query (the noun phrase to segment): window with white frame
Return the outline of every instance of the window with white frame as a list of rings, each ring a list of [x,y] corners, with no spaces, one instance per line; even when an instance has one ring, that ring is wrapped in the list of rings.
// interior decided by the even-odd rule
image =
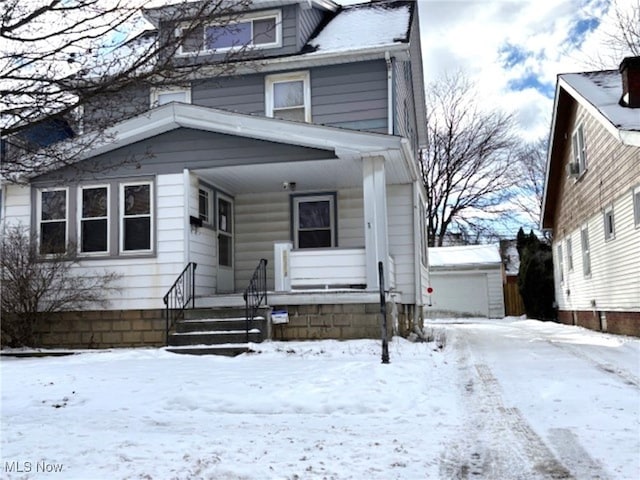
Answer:
[[[574,131],[572,135],[572,162],[573,166],[571,172],[577,176],[581,175],[585,172],[587,164],[586,153],[586,147],[584,135],[584,129],[581,123]]]
[[[605,209],[603,218],[604,220],[604,232],[605,240],[612,240],[615,236],[615,232],[614,215],[613,208],[614,207],[610,206]]]
[[[572,244],[572,240],[570,236],[566,241],[567,264],[567,268],[569,272],[573,272],[573,257]]]
[[[293,232],[294,248],[318,248],[335,247],[336,243],[335,194],[328,194],[324,195],[296,196],[292,197],[293,207]]]
[[[68,217],[68,194],[67,189],[47,189],[38,191],[38,212],[39,252],[44,255],[64,253],[67,247]]]
[[[640,185],[632,191],[632,197],[634,209],[634,224],[636,228],[640,228]]]
[[[157,107],[172,102],[191,103],[191,87],[177,87],[157,88],[151,88],[150,103],[151,107]]]
[[[562,244],[558,244],[556,252],[556,255],[558,267],[558,276],[561,283],[564,283],[564,264],[563,253]]]
[[[288,120],[307,122],[311,122],[311,106],[310,77],[309,72],[295,72],[283,74],[268,75],[265,80],[265,110],[267,116]]]
[[[590,276],[591,272],[590,251],[589,237],[588,230],[588,226],[585,225],[581,230],[581,239],[582,255],[583,271],[583,275],[586,277]]]
[[[89,253],[94,254],[101,253],[105,254],[109,252],[109,187],[105,185],[103,186],[84,186],[80,188],[79,198],[80,210],[79,245],[81,253]]]
[[[205,225],[213,225],[213,191],[211,188],[201,185],[200,186],[198,192],[198,209],[199,217]]]
[[[177,33],[182,36],[181,54],[191,54],[204,51],[215,52],[222,52],[249,47],[254,48],[272,48],[281,47],[282,40],[281,11],[268,11],[247,14],[235,19],[224,19],[218,22],[192,28],[185,26]]]
[[[120,227],[120,240],[121,250],[123,253],[134,252],[151,252],[153,243],[153,188],[151,182],[141,182],[139,183],[127,183],[121,184],[120,191],[120,214],[121,218]]]

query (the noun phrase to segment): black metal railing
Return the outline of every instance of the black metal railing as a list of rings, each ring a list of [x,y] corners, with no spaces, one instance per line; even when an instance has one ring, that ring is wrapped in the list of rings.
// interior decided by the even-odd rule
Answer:
[[[166,332],[165,342],[168,346],[169,332],[176,320],[184,315],[184,311],[191,303],[191,308],[195,308],[195,272],[197,264],[193,262],[189,262],[172,286],[163,298],[165,306]]]
[[[249,343],[249,332],[252,326],[253,320],[256,316],[259,308],[264,302],[266,306],[267,302],[266,271],[267,259],[261,259],[252,276],[247,287],[244,291],[243,297],[245,301],[246,335],[246,342]]]
[[[390,363],[388,346],[387,329],[386,297],[384,278],[384,269],[383,262],[379,261],[378,264],[379,284],[380,290],[380,300],[381,322],[381,332],[382,350],[381,359],[383,364],[387,364]]]

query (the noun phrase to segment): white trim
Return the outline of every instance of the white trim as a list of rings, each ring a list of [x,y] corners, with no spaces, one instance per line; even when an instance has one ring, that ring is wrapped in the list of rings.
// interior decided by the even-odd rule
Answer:
[[[279,74],[269,75],[265,76],[265,116],[274,118],[274,88],[277,83],[296,82],[303,81],[303,100],[304,116],[305,122],[309,123],[312,121],[311,108],[311,99],[310,76],[309,71],[298,71]],[[300,105],[292,108],[300,108]],[[277,109],[281,111],[286,109]]]
[[[77,209],[77,232],[78,254],[82,256],[102,256],[110,254],[110,249],[111,217],[111,191],[110,184],[92,184],[90,185],[80,185],[77,194]],[[102,251],[86,252],[82,250],[82,223],[85,219],[83,216],[83,191],[86,189],[98,189],[101,188],[106,188],[107,192],[107,196],[106,205],[107,209],[105,217],[89,217],[85,220],[99,220],[106,219],[107,224],[106,235],[106,250]]]
[[[232,19],[228,16],[206,24],[202,25],[202,42],[203,47],[201,50],[189,51],[183,51],[181,43],[179,50],[176,55],[180,57],[196,56],[206,54],[224,53],[241,50],[244,48],[255,50],[278,48],[282,47],[282,14],[281,10],[270,10],[243,14]],[[249,44],[229,47],[217,48],[209,48],[206,41],[207,34],[206,31],[208,27],[221,27],[251,22],[251,40]],[[275,41],[267,44],[253,44],[253,22],[257,20],[264,20],[273,18],[275,22]],[[177,28],[180,29],[184,25],[188,25],[188,23],[183,23]]]
[[[191,104],[192,101],[191,96],[191,86],[189,85],[187,86],[178,86],[156,87],[152,87],[150,90],[150,105],[152,108],[160,106],[171,102],[158,103],[161,96],[166,94],[170,94],[185,93],[185,98],[183,103]]]
[[[155,211],[154,182],[150,180],[143,181],[121,182],[119,185],[119,210],[118,214],[119,230],[119,255],[134,255],[142,253],[152,253],[154,250],[155,234],[154,236],[155,224]],[[124,222],[125,218],[143,218],[148,216],[150,220],[149,245],[149,249],[131,250],[125,250],[124,245]],[[126,187],[138,186],[141,185],[149,185],[149,199],[150,205],[148,214],[133,215],[125,216],[125,203],[124,192]]]
[[[604,236],[605,242],[607,242],[615,239],[615,218],[613,209],[613,205],[609,205],[604,209],[603,214],[603,218]]]
[[[56,254],[41,254],[40,250],[42,242],[41,234],[42,216],[42,194],[45,192],[65,191],[65,216],[64,220],[65,224],[65,241],[64,239],[65,253],[68,249],[69,235],[69,224],[70,218],[69,205],[70,207],[69,191],[69,187],[54,187],[50,188],[37,188],[36,220],[37,236],[37,244],[38,254],[39,254],[45,257],[49,257]],[[45,223],[51,223],[55,221],[61,222],[61,219],[57,219],[50,221],[45,221]]]
[[[330,223],[329,221],[330,239],[330,246],[317,247],[320,248],[333,248],[337,247],[336,231],[337,221],[336,214],[337,200],[336,195],[332,193],[329,194],[307,195],[292,196],[293,210],[293,220],[292,224],[293,234],[293,245],[296,250],[300,248],[298,239],[299,225],[299,207],[301,203],[324,201],[328,201],[329,205]],[[310,248],[314,248],[312,247],[306,247],[305,249]]]
[[[211,227],[215,227],[215,219],[214,190],[210,187],[202,183],[198,183],[198,218],[202,219],[204,225]],[[207,203],[206,207],[208,211],[207,220],[201,218],[200,203],[200,194],[201,190],[207,194]]]

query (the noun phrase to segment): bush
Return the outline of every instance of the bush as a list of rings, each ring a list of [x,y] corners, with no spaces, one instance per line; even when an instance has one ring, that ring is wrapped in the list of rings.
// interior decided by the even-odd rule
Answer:
[[[10,347],[35,346],[34,330],[39,317],[56,312],[80,310],[90,304],[104,307],[106,303],[105,297],[108,292],[116,289],[113,284],[119,276],[111,272],[97,272],[82,275],[72,271],[76,262],[75,248],[71,247],[67,253],[43,256],[39,254],[35,236],[30,234],[26,228],[19,225],[4,228],[0,248],[0,304],[2,344]]]
[[[552,252],[550,245],[540,241],[532,231],[527,236],[521,228],[517,236],[517,247],[520,258],[520,264],[518,278],[518,286],[524,305],[527,317],[542,320],[555,320],[556,316],[555,307],[555,299]]]

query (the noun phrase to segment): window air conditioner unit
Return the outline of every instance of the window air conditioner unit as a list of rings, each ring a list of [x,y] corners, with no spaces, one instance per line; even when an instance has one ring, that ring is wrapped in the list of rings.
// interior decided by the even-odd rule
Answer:
[[[576,162],[572,162],[567,165],[567,172],[569,176],[575,178],[579,176],[580,172],[580,167],[578,163]]]

